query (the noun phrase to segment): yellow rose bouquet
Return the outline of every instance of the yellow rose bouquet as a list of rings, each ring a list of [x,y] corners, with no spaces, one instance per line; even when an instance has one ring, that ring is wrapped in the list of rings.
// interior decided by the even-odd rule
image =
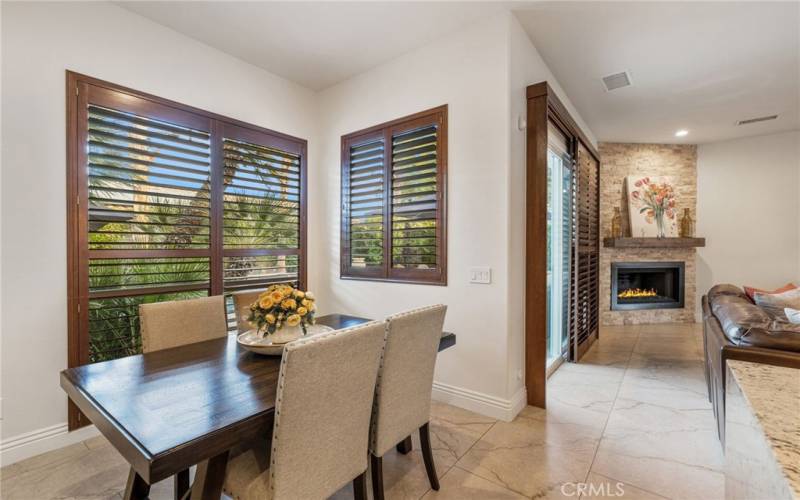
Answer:
[[[268,335],[273,334],[284,326],[294,327],[300,325],[304,335],[307,333],[306,326],[315,324],[315,298],[311,292],[304,292],[287,285],[272,285],[267,290],[260,294],[258,300],[250,305],[250,313],[247,319],[259,332]]]

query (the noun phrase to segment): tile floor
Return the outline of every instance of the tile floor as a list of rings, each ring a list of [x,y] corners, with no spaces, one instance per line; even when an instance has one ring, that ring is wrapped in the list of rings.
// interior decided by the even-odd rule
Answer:
[[[580,364],[564,364],[548,381],[548,411],[527,407],[512,423],[500,422],[451,406],[435,403],[432,414],[432,438],[441,487],[439,492],[430,491],[416,437],[414,451],[406,457],[392,452],[383,460],[387,499],[438,499],[598,498],[609,497],[646,500],[662,498],[713,500],[724,498],[723,458],[706,392],[702,367],[700,325],[646,325],[602,328],[600,340]],[[99,437],[0,469],[0,496],[4,499],[120,499],[127,475],[127,464],[103,438]],[[171,499],[172,481],[165,481],[152,487],[152,499]],[[349,486],[336,494],[335,500],[353,498]]]

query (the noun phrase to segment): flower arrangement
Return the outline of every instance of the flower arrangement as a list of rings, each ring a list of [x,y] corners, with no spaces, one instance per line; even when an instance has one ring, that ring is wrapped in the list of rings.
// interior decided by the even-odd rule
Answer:
[[[635,189],[631,191],[632,202],[639,209],[639,213],[644,215],[648,224],[652,224],[655,221],[657,225],[658,237],[665,237],[665,217],[671,220],[675,221],[675,206],[674,189],[672,185],[666,182],[661,183],[651,182],[649,176],[635,181]]]
[[[272,285],[267,290],[260,294],[258,300],[250,305],[250,313],[247,319],[261,333],[265,335],[271,335],[285,326],[295,327],[299,325],[305,336],[307,332],[306,327],[315,323],[315,299],[312,293],[299,290],[287,285]]]

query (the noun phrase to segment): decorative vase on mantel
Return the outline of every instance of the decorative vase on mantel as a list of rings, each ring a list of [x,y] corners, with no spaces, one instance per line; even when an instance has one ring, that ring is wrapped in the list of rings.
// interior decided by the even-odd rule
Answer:
[[[680,237],[685,238],[690,238],[694,236],[694,222],[691,216],[690,209],[685,207],[683,216],[680,222]]]
[[[611,238],[622,238],[622,221],[619,207],[614,207],[614,214],[612,218],[611,225]]]

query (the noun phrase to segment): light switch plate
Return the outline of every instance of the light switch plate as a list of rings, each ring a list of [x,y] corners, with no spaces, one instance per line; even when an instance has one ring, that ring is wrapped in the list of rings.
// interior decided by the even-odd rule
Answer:
[[[470,270],[470,283],[485,284],[491,284],[491,267],[472,267]]]

